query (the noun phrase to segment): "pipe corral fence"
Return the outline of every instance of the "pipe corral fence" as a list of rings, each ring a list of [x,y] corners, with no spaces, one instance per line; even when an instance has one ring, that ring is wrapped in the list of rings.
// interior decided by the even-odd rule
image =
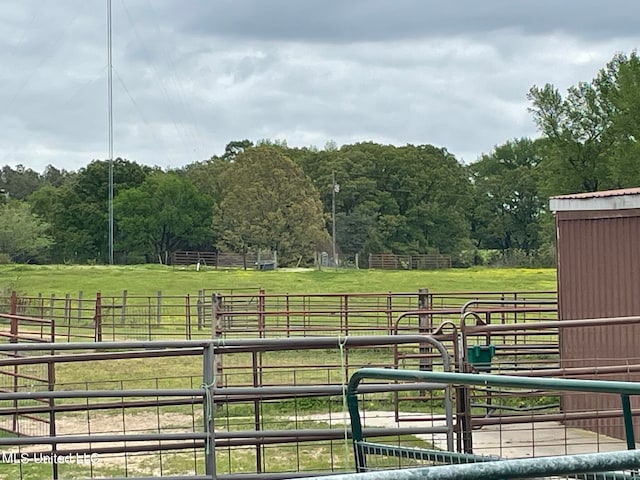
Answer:
[[[223,291],[201,290],[192,295],[167,295],[160,291],[151,296],[133,295],[124,289],[121,295],[109,296],[98,293],[90,296],[82,292],[60,296],[39,294],[35,296],[21,295],[14,291],[0,294],[0,314],[43,320],[43,325],[23,325],[23,335],[44,336],[55,326],[55,341],[96,341],[208,339],[217,334],[231,338],[262,338],[271,337],[392,334],[404,329],[412,332],[416,329],[410,324],[396,325],[397,316],[408,311],[422,310],[421,325],[427,329],[448,319],[458,323],[461,307],[470,300],[531,301],[556,299],[555,292],[447,292],[435,293],[425,289],[414,292],[283,294],[268,293],[264,289],[249,288]],[[523,308],[520,314],[503,314],[493,310],[492,321],[535,321],[542,318],[553,319],[555,314],[540,316]],[[6,316],[0,322],[0,335],[8,335],[9,320]]]
[[[0,455],[0,478],[288,478],[356,471],[346,391],[348,378],[362,368],[402,369],[433,374],[447,371],[475,376],[518,376],[533,380],[527,387],[450,383],[447,387],[430,381],[379,381],[358,387],[363,432],[376,443],[420,451],[431,450],[496,459],[573,455],[625,450],[630,432],[621,409],[597,408],[567,411],[563,407],[565,397],[595,394],[545,388],[546,377],[619,378],[640,371],[640,360],[631,358],[599,368],[562,365],[559,346],[562,329],[599,325],[607,327],[640,322],[640,317],[557,321],[555,298],[549,292],[471,293],[436,294],[424,290],[410,294],[269,295],[263,292],[199,292],[200,312],[191,303],[191,297],[182,297],[174,312],[162,295],[138,301],[133,296],[119,297],[120,309],[107,307],[103,297],[83,301],[80,310],[73,299],[7,297],[0,322],[0,386]],[[598,434],[598,423],[619,423],[621,434],[615,437]],[[132,324],[129,315],[146,302],[144,321]],[[630,400],[624,413],[634,419],[640,413],[637,404]],[[586,418],[596,425],[589,431],[573,427]]]

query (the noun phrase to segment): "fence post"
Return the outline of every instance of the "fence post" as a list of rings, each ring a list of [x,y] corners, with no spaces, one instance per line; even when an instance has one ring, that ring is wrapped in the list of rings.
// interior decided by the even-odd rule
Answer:
[[[78,294],[77,309],[77,319],[79,323],[82,319],[83,311],[83,292],[79,290]]]
[[[222,312],[223,308],[222,301],[222,295],[215,293],[212,296],[212,338],[215,340],[219,340],[223,338],[223,319]],[[223,385],[222,379],[223,369],[222,359],[220,354],[216,354],[214,357],[214,367],[216,387],[222,387]]]
[[[197,315],[197,329],[201,331],[203,327],[204,313],[203,307],[204,303],[204,291],[199,289],[198,296],[196,305]]]
[[[420,354],[419,365],[419,370],[432,370],[432,364],[431,359],[427,357],[431,350],[432,349],[422,344],[419,349]],[[419,335],[427,335],[431,332],[432,326],[432,315],[428,314],[419,314]],[[420,288],[418,291],[418,310],[429,310],[429,291],[425,288]]]
[[[49,317],[51,321],[55,321],[55,294],[51,294],[50,296],[49,311]]]
[[[94,321],[95,334],[94,335],[96,341],[102,341],[102,320],[101,297],[101,293],[97,291],[96,296]]]
[[[187,340],[191,340],[191,325],[190,304],[190,296],[188,293],[185,298],[185,316],[186,326],[185,324],[186,332],[186,336]]]
[[[123,290],[122,296],[121,315],[121,324],[124,324],[126,319],[126,314],[127,294],[127,290]]]
[[[206,345],[203,350],[203,387],[207,390],[203,398],[203,417],[205,424],[205,433],[207,434],[205,452],[205,474],[211,478],[215,478],[216,471],[215,452],[215,415],[214,417],[215,408],[213,390],[216,387],[212,384],[217,383],[217,377],[215,368],[216,364],[219,360],[220,354],[215,351],[215,344],[211,343]]]
[[[10,343],[17,343],[18,327],[16,315],[17,313],[17,292],[12,289],[10,299],[10,313],[11,317],[10,324]]]
[[[71,305],[70,294],[66,292],[65,297],[64,310],[63,317],[63,321],[66,322],[67,330],[67,336],[68,342],[71,335]]]
[[[265,290],[260,288],[258,299],[258,322],[259,338],[263,338],[265,335],[264,328],[265,330]]]
[[[157,293],[157,302],[156,315],[157,325],[161,325],[162,305],[162,292],[159,290]]]
[[[388,335],[392,335],[398,333],[395,329],[393,314],[393,296],[391,292],[388,292],[386,299],[387,315]]]
[[[16,316],[17,310],[17,292],[12,289],[10,300],[10,316],[11,314],[10,334],[9,343],[17,343],[18,325]],[[18,401],[14,399],[13,404],[15,412],[12,417],[12,432],[18,432],[19,420],[17,412]],[[13,392],[18,392],[18,373],[19,375],[18,365],[16,364],[13,368],[13,373],[12,377],[13,385]],[[13,352],[17,356],[18,352]]]
[[[344,330],[343,334],[346,336],[349,336],[349,309],[348,302],[349,296],[350,295],[346,294],[343,297],[343,306],[342,304],[343,311],[340,316],[344,319]]]

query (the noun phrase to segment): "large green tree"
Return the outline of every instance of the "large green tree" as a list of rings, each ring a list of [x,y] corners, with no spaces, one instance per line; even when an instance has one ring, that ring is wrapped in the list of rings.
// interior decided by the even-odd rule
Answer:
[[[630,55],[618,54],[589,82],[581,82],[569,88],[565,97],[551,83],[541,87],[533,86],[528,97],[532,104],[531,111],[543,136],[542,149],[545,179],[542,185],[547,195],[618,188],[635,185],[640,181],[638,161],[640,151],[637,142],[640,137],[640,123],[637,119],[640,112],[640,61],[635,52]]]
[[[345,254],[359,253],[365,257],[368,253],[383,252],[409,254],[435,252],[456,254],[469,244],[469,219],[468,210],[470,202],[469,183],[463,166],[447,150],[429,145],[407,145],[402,147],[366,142],[318,151],[312,149],[298,150],[294,156],[321,193],[325,212],[331,212],[333,197],[331,188],[334,174],[341,191],[335,195],[338,245]],[[331,216],[326,223],[330,227]]]
[[[528,254],[537,250],[541,244],[542,217],[546,211],[546,199],[538,191],[541,159],[537,142],[524,138],[507,142],[495,147],[494,151],[469,166],[474,198],[472,210],[472,235],[478,248],[503,250],[518,249]]]
[[[77,262],[81,263],[87,261],[106,262],[108,258],[108,216],[109,162],[97,160],[90,163],[76,174],[69,177],[60,187],[46,186],[29,197],[35,212],[51,223],[51,231],[55,240],[54,261]],[[119,158],[113,161],[113,179],[115,196],[122,190],[140,185],[153,169]],[[115,234],[115,252],[119,250],[117,228]]]
[[[607,94],[614,113],[610,130],[610,135],[613,139],[611,175],[613,185],[617,187],[640,186],[640,59],[635,51],[628,56],[622,54],[616,55],[610,64],[609,68],[615,71],[615,81]]]
[[[13,199],[23,200],[36,190],[43,184],[43,180],[39,173],[22,165],[18,165],[14,168],[8,165],[4,165],[0,171],[0,189],[8,198]]]
[[[265,145],[246,149],[237,155],[222,176],[222,197],[214,221],[221,246],[236,251],[252,249],[275,249],[282,264],[292,264],[302,258],[305,263],[311,258],[317,244],[327,240],[327,233],[324,227],[322,207],[317,191],[298,166],[278,147]]]
[[[48,225],[32,213],[29,203],[15,200],[0,204],[0,253],[9,257],[12,261],[21,263],[36,262],[42,262],[47,259],[46,253],[53,240],[47,235]]]
[[[211,205],[207,197],[201,194],[192,183],[175,173],[155,172],[146,178],[140,186],[121,191],[115,199],[114,206],[121,244],[119,248],[124,250],[130,260],[141,259],[152,261],[159,259],[164,263],[168,260],[172,251],[190,249],[210,249],[212,234],[211,230],[212,214]]]

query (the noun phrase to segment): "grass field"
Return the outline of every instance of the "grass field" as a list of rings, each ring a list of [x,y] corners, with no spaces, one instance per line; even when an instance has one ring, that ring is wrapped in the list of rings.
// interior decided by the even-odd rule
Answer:
[[[196,292],[200,289],[221,290],[257,289],[263,288],[269,293],[322,293],[416,292],[418,288],[427,288],[433,292],[459,292],[476,291],[487,292],[510,291],[547,291],[556,289],[556,269],[504,269],[482,268],[429,271],[336,270],[282,270],[265,272],[250,270],[205,270],[197,271],[193,268],[178,268],[156,265],[132,266],[58,266],[0,265],[0,291],[12,289],[27,295],[76,293],[81,291],[88,295],[99,291],[105,295],[117,295],[125,289],[132,295],[150,295],[160,290],[167,295],[180,295]]]
[[[153,295],[160,290],[165,295],[183,295],[203,289],[222,291],[264,288],[269,293],[358,293],[415,292],[420,288],[428,288],[432,293],[451,292],[499,292],[552,291],[556,289],[556,271],[552,269],[456,269],[435,271],[325,270],[283,270],[263,272],[255,271],[176,268],[156,265],[144,266],[56,266],[0,265],[0,291],[15,290],[24,295],[53,294],[57,297],[82,291],[87,299],[98,291],[105,295],[120,295],[125,288],[130,295]],[[60,389],[170,388],[194,388],[200,380],[202,366],[200,357],[169,357],[161,359],[139,359],[61,364],[56,367],[56,379]],[[325,383],[330,376],[331,382],[340,383],[341,369],[319,367],[323,362],[340,364],[340,351],[336,351],[298,352],[264,353],[264,364],[276,364],[286,370],[282,375],[295,372],[300,383]],[[320,447],[316,445],[295,445],[290,448],[268,446],[268,457],[284,468],[325,469],[328,459],[341,468],[344,461],[342,441]],[[325,413],[327,399],[309,400],[301,399],[294,402],[273,402],[261,406],[264,422],[272,428],[290,428],[277,422],[288,421],[292,411],[303,413]],[[256,457],[249,449],[239,448],[226,453],[221,451],[218,466],[220,472],[252,471]],[[237,404],[218,414],[237,430],[252,424],[253,404]],[[163,460],[164,473],[179,473],[187,471],[193,462],[191,455],[176,454]],[[225,367],[237,367],[248,383],[252,372],[248,359],[238,354],[225,359]],[[381,360],[381,351],[363,350],[350,353],[350,361],[364,364]],[[121,465],[104,462],[94,473],[101,475],[124,475]],[[0,478],[19,478],[18,466],[4,465],[0,469]],[[191,407],[165,407],[163,415],[182,414],[191,417]],[[34,466],[27,478],[45,478],[48,471],[46,466]],[[64,468],[64,476],[85,475],[87,470],[73,466]],[[125,413],[117,412],[94,414],[97,419],[115,420]],[[145,473],[158,471],[155,462],[138,464]],[[381,397],[375,408],[390,408]],[[192,416],[197,422],[201,422],[201,413]],[[331,408],[340,412],[341,406],[339,402]],[[305,368],[306,362],[316,365],[313,369]],[[142,412],[152,417],[156,410]]]

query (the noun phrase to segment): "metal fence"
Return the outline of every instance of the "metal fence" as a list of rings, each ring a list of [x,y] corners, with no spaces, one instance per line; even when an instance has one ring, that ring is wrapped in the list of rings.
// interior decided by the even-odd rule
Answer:
[[[0,392],[0,419],[31,415],[49,416],[48,431],[16,436],[0,436],[0,453],[4,462],[0,467],[0,477],[13,478],[147,478],[158,474],[170,478],[285,478],[327,471],[348,471],[353,460],[347,442],[349,434],[344,399],[347,378],[346,368],[320,367],[318,358],[333,356],[344,366],[348,354],[353,368],[377,357],[392,362],[394,348],[399,345],[433,344],[435,340],[424,336],[362,336],[277,339],[23,344],[0,344],[0,367],[42,364],[51,365],[48,388]],[[392,392],[427,388],[423,383],[403,386],[384,383],[364,385],[359,391],[366,399],[369,413],[389,407]],[[367,433],[396,442],[416,441],[415,435],[434,434],[432,423],[428,421],[398,429],[369,428]],[[250,363],[258,354],[269,355],[279,366],[277,371],[262,371]],[[217,366],[223,362],[237,368],[220,383]],[[441,366],[448,366],[447,352],[443,350]],[[453,417],[450,411],[448,432],[453,431]]]
[[[391,292],[364,294],[273,294],[260,289],[216,291],[203,289],[192,295],[166,295],[159,291],[154,295],[133,295],[125,290],[119,295],[66,294],[62,297],[39,294],[35,296],[12,294],[0,297],[0,312],[48,320],[55,324],[56,338],[60,341],[86,341],[91,339],[106,341],[172,339],[204,339],[212,337],[215,326],[212,321],[214,302],[225,313],[218,334],[226,338],[257,338],[330,335],[365,335],[388,334],[404,330],[415,331],[415,326],[407,323],[397,324],[398,316],[408,311],[421,310],[430,327],[447,320],[458,322],[461,307],[470,300],[529,301],[555,299],[555,292],[429,292],[426,288],[415,292]],[[518,312],[493,313],[491,322],[532,321],[551,317],[538,312],[522,310]]]
[[[196,390],[204,383],[201,345],[215,344],[212,366],[216,400],[216,467],[220,475],[259,476],[309,475],[312,471],[342,471],[353,453],[345,453],[343,391],[345,379],[362,366],[439,372],[445,369],[444,357],[424,336],[429,335],[445,348],[454,369],[459,372],[506,374],[537,378],[552,377],[606,378],[610,374],[625,375],[640,371],[640,360],[631,359],[601,367],[580,367],[562,364],[558,347],[562,329],[601,325],[611,328],[628,323],[640,323],[640,317],[562,321],[555,319],[555,301],[543,293],[485,294],[433,294],[424,290],[417,293],[366,295],[271,295],[261,291],[226,294],[202,293],[201,299],[212,299],[202,320],[201,341],[190,341],[191,348],[164,340],[170,333],[181,339],[187,328],[157,335],[159,343],[139,342],[149,334],[146,322],[139,332],[126,323],[119,327],[120,315],[102,315],[102,298],[93,305],[101,307],[86,330],[87,344],[77,335],[74,311],[63,298],[61,314],[44,303],[45,318],[30,318],[17,312],[41,312],[43,300],[31,305],[16,295],[6,303],[14,313],[0,315],[4,357],[0,357],[1,398],[0,414],[5,431],[33,436],[76,435],[147,433],[203,433],[203,397],[167,397],[150,393],[156,390]],[[566,397],[584,393],[548,391],[540,382],[539,388],[514,389],[480,385],[453,388],[455,451],[482,456],[519,457],[625,448],[621,410],[608,407],[566,409]],[[367,396],[366,426],[375,435],[395,434],[394,443],[405,448],[424,448],[426,444],[448,451],[447,439],[441,431],[447,419],[445,392],[423,384],[418,387],[374,386]],[[138,476],[148,471],[169,475],[179,471],[200,476],[205,464],[202,438],[193,440],[188,448],[170,437],[141,444],[126,442],[139,449],[124,452],[105,440],[96,451],[117,476]],[[102,398],[91,392],[96,390],[123,391],[146,389],[145,395]],[[97,332],[118,337],[117,350],[95,353],[108,343],[95,341]],[[599,434],[597,425],[618,422],[622,427],[620,438]],[[144,314],[151,322],[172,325],[162,298],[159,316]],[[39,344],[42,339],[57,339],[56,349],[79,353],[49,356],[50,343]],[[574,428],[575,420],[593,420],[592,432]],[[128,312],[134,297],[128,296],[119,303]],[[639,405],[629,402],[632,418],[640,415]],[[90,393],[64,399],[65,390]],[[156,449],[159,443],[176,446],[175,451]],[[403,334],[420,335],[402,344]],[[95,477],[105,473],[103,467],[95,467]],[[326,325],[333,318],[333,336]],[[147,307],[158,304],[144,297]],[[69,430],[83,424],[81,433]],[[184,316],[175,325],[186,325]],[[382,299],[391,303],[378,308]],[[282,472],[285,463],[291,471]]]
[[[453,385],[461,386],[460,392],[467,391],[470,386],[481,386],[485,388],[513,388],[531,390],[543,390],[559,392],[580,392],[588,394],[610,394],[618,396],[621,412],[619,416],[624,421],[626,448],[633,450],[636,446],[630,397],[640,395],[640,385],[634,382],[545,378],[531,378],[515,376],[442,372],[369,368],[363,368],[352,375],[347,389],[346,398],[349,410],[355,456],[355,464],[357,472],[365,472],[377,467],[373,467],[369,457],[381,457],[387,460],[392,458],[393,463],[383,462],[383,468],[407,466],[401,463],[403,460],[412,466],[429,465],[440,463],[472,463],[498,460],[500,456],[482,457],[471,454],[455,454],[449,438],[447,438],[447,449],[407,449],[368,441],[362,429],[362,422],[357,391],[358,386],[366,379],[383,380],[394,380],[400,382],[414,382],[421,381],[432,384],[436,388],[451,389]],[[468,429],[462,432],[463,436],[472,434],[472,430]]]

